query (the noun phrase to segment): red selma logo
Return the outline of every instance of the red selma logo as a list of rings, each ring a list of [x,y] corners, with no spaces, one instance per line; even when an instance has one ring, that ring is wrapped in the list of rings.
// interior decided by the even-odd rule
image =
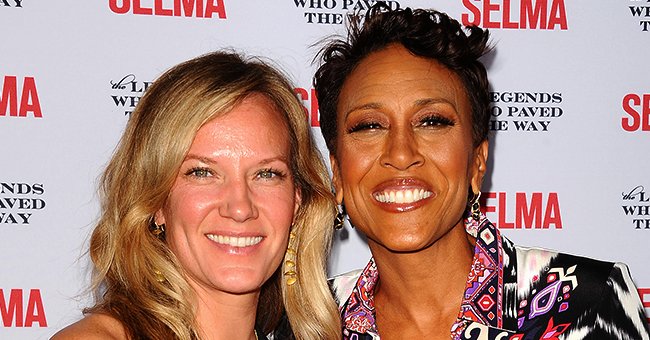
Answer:
[[[501,1],[489,0],[462,0],[463,4],[470,13],[461,13],[461,20],[464,25],[473,25],[493,29],[529,29],[552,30],[558,28],[563,31],[568,29],[566,10],[564,0],[523,0],[517,1],[505,0]],[[511,4],[519,2],[519,11]]]
[[[316,95],[316,91],[313,88],[310,90],[303,88],[295,88],[294,91],[298,97],[303,103],[303,108],[307,117],[309,123],[311,127],[319,127],[319,107]]]
[[[8,75],[3,78],[0,100],[0,116],[25,117],[29,114],[36,118],[42,118],[42,113],[35,81],[34,77],[25,77],[21,79],[15,76]],[[20,86],[18,86],[20,80]]]
[[[137,15],[170,16],[179,16],[205,18],[212,18],[214,14],[220,19],[226,19],[226,13],[223,0],[173,0],[173,6],[165,6],[164,0],[109,0],[109,7],[111,11],[117,14],[125,14],[130,12]]]
[[[47,327],[47,322],[42,300],[40,289],[30,289],[28,293],[21,289],[12,289],[8,291],[0,288],[0,316],[4,327],[32,327],[36,324],[40,327]]]
[[[642,95],[633,93],[625,95],[622,101],[622,107],[626,114],[622,117],[621,122],[622,128],[626,131],[630,132],[641,131],[650,131],[650,94],[644,94]]]
[[[498,228],[505,229],[550,229],[551,227],[555,229],[562,229],[562,222],[559,199],[556,192],[547,193],[535,192],[528,194],[524,192],[517,192],[513,197],[505,192],[488,192],[482,194],[482,210],[487,216]],[[509,211],[515,214],[513,222],[512,216],[506,216]],[[514,210],[512,206],[514,198]]]

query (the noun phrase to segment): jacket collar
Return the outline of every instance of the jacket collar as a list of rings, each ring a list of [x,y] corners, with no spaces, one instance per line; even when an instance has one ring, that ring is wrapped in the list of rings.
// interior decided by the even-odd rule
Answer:
[[[503,282],[503,243],[499,230],[482,214],[479,219],[475,220],[470,217],[464,220],[466,231],[476,239],[472,265],[468,276],[464,295],[458,317],[451,330],[453,335],[459,334],[472,322],[477,322],[490,327],[503,328],[503,310],[502,306]],[[361,334],[367,334],[378,338],[376,325],[374,299],[374,289],[379,278],[374,258],[371,258],[369,262],[359,275],[348,298],[341,307],[341,313],[344,330]]]

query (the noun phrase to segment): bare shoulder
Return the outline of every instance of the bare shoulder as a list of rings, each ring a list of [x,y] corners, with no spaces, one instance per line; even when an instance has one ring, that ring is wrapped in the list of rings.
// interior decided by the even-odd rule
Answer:
[[[124,328],[121,322],[110,315],[97,313],[87,315],[82,319],[68,326],[55,334],[50,340],[74,340],[78,339],[99,340],[117,340],[128,339]]]

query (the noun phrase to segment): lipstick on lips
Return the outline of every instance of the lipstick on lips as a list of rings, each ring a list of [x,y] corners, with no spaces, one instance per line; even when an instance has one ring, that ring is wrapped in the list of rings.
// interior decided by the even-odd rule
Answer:
[[[417,208],[425,204],[428,199],[432,198],[434,194],[427,183],[421,180],[414,178],[399,178],[383,182],[374,188],[372,193],[373,201],[383,209],[393,212],[406,212]]]

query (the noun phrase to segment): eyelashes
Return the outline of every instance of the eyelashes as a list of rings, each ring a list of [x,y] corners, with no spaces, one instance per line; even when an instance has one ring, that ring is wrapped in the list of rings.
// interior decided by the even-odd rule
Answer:
[[[446,117],[436,114],[431,115],[426,115],[420,119],[418,125],[422,127],[433,127],[452,126],[456,125],[454,121]]]
[[[382,126],[380,123],[371,121],[370,122],[364,121],[359,123],[358,123],[349,128],[347,132],[352,133],[367,130],[376,130],[382,128]]]
[[[455,121],[451,119],[441,115],[437,114],[429,114],[421,117],[420,119],[413,123],[413,127],[432,128],[437,128],[453,126],[455,125]],[[360,122],[355,124],[351,127],[347,129],[347,133],[352,133],[366,131],[380,130],[385,128],[385,124],[378,121],[370,120],[363,120]]]
[[[285,171],[271,167],[261,169],[256,172],[254,177],[258,179],[266,180],[270,180],[277,179],[282,180],[287,178],[287,174]],[[214,176],[214,172],[210,168],[204,167],[194,167],[185,172],[185,176],[198,178],[202,179]]]
[[[213,175],[213,173],[209,168],[201,167],[194,167],[189,169],[189,170],[185,172],[185,175],[188,176],[200,178],[204,178],[209,177]]]
[[[256,178],[257,177],[263,179],[273,179],[275,178],[280,179],[284,179],[288,176],[287,175],[284,171],[274,168],[266,168],[257,172]]]

